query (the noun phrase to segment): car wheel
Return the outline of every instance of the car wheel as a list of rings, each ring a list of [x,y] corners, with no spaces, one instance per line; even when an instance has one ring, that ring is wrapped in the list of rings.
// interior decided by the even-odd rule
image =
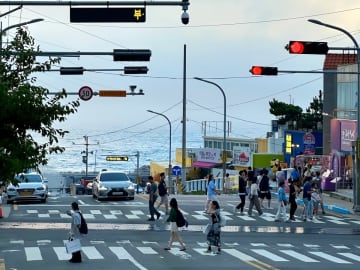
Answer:
[[[41,202],[42,203],[46,203],[47,200],[46,199],[42,199]]]
[[[134,200],[136,198],[134,197],[130,197],[129,200]]]

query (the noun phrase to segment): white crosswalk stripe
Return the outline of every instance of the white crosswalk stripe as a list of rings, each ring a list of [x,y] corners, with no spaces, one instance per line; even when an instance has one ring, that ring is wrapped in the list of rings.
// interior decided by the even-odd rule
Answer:
[[[307,249],[300,253],[292,243],[272,243],[270,246],[268,243],[254,242],[250,244],[251,248],[245,249],[237,243],[223,243],[222,253],[244,262],[249,262],[262,261],[266,261],[286,263],[287,262],[318,263],[324,261],[339,264],[356,264],[360,262],[360,258],[359,249],[356,249],[357,246],[350,246],[331,244],[326,246],[326,251],[321,251],[321,245],[308,243],[303,245]],[[145,256],[150,255],[161,254],[162,246],[157,242],[148,242],[144,241],[138,245],[129,240],[120,240],[107,245],[105,241],[95,241],[89,241],[82,246],[82,254],[89,260],[106,260],[109,254],[106,249],[110,250],[115,255],[118,260],[129,260],[136,268],[146,270],[147,268],[133,257],[132,253],[136,251]],[[56,245],[52,247],[52,240],[36,240],[37,246],[27,246],[22,248],[25,254],[26,261],[30,262],[43,261],[48,259],[48,255],[44,256],[41,252],[48,252],[49,247],[54,253],[59,261],[69,260],[72,254],[67,254],[65,246]],[[208,245],[204,242],[197,242],[191,247],[188,246],[185,252],[180,250],[180,245],[176,242],[172,249],[165,253],[165,257],[172,256],[186,260],[198,256],[217,256],[217,254],[205,252]],[[24,246],[25,242],[22,240],[9,240],[10,245],[19,246]],[[337,252],[341,250],[346,251],[356,251],[354,252]],[[311,249],[317,249],[312,252]],[[330,252],[332,248],[334,252]],[[63,243],[67,240],[62,240]]]

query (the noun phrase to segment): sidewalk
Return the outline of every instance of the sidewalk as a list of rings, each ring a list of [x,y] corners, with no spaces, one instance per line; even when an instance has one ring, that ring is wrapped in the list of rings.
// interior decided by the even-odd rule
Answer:
[[[323,193],[323,196],[324,202],[327,206],[327,209],[342,214],[356,214],[353,210],[353,192],[355,192],[351,189],[339,189],[336,191],[327,193]],[[360,213],[357,213],[358,216],[359,215]]]

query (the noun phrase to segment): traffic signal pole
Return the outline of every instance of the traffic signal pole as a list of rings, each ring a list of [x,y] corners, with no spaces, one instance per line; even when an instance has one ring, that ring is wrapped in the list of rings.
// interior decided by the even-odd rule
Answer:
[[[358,86],[357,93],[357,136],[356,151],[355,164],[356,170],[353,169],[353,173],[356,173],[353,177],[355,180],[353,184],[354,199],[353,206],[353,210],[356,212],[360,212],[360,178],[359,180],[360,172],[360,133],[360,48],[356,40],[349,32],[344,29],[337,26],[332,25],[324,23],[318,20],[310,19],[309,22],[329,28],[342,32],[350,38],[354,44],[357,51],[357,82]]]

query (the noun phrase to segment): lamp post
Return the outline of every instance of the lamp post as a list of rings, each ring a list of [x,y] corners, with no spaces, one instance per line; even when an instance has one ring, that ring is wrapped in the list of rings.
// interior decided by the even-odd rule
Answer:
[[[318,20],[312,19],[308,19],[309,22],[339,31],[345,34],[351,39],[354,44],[357,51],[357,85],[358,83],[357,92],[357,136],[356,153],[357,151],[355,165],[357,169],[352,171],[355,172],[355,175],[353,174],[355,180],[353,189],[354,193],[354,203],[353,208],[355,212],[360,212],[360,182],[358,177],[360,176],[360,148],[359,150],[360,144],[360,48],[356,40],[349,32],[342,28],[322,22]]]
[[[174,186],[171,180],[172,169],[171,160],[171,142],[172,130],[171,123],[168,117],[165,115],[161,113],[156,112],[151,110],[146,110],[150,113],[156,114],[161,116],[165,118],[168,121],[169,125],[169,158],[168,163],[169,161],[168,168],[168,180],[170,188],[172,188],[172,194],[174,194]]]
[[[15,24],[7,27],[3,29],[2,30],[2,25],[1,23],[0,34],[0,50],[2,47],[2,37],[3,33],[4,33],[9,30],[13,28],[19,27],[30,24],[42,21],[45,19],[39,18],[37,19],[35,19],[28,21],[16,24]]]
[[[206,80],[198,77],[194,77],[194,79],[208,83],[213,85],[217,87],[221,92],[223,96],[224,102],[224,109],[223,132],[223,151],[222,155],[223,167],[223,183],[225,183],[226,167],[226,97],[225,93],[221,87],[217,84],[211,81]]]

